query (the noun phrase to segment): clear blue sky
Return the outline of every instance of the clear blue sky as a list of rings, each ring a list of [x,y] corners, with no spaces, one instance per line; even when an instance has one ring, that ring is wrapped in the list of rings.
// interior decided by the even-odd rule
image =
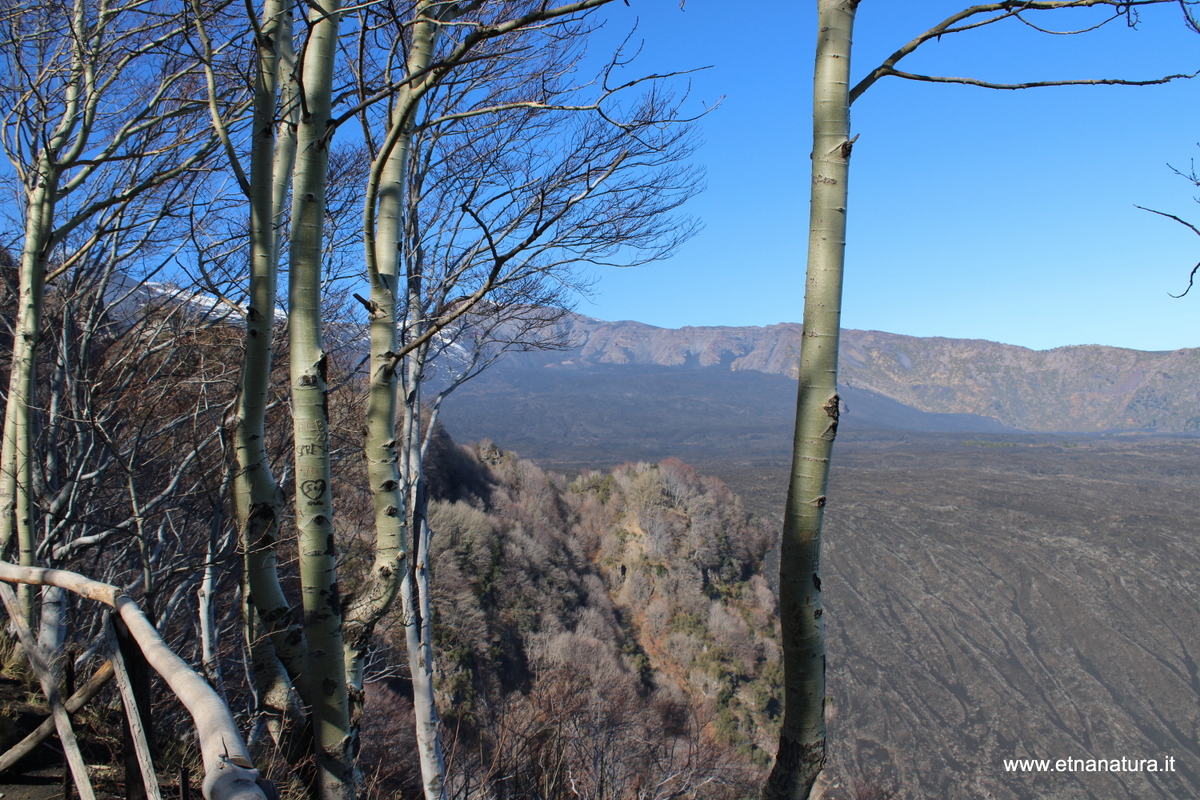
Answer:
[[[1069,87],[1008,92],[886,79],[876,84],[852,107],[853,132],[859,134],[851,167],[847,269],[843,326],[916,335],[989,339],[1038,349],[1092,343],[1155,350],[1200,346],[1200,293],[1174,301],[1200,256],[1200,237],[1172,221],[1136,209],[1136,203],[1200,222],[1199,189],[1171,172],[1200,160],[1200,78],[1156,87]],[[691,325],[763,325],[801,319],[805,259],[815,1],[777,0],[735,5],[725,0],[688,0],[682,12],[674,0],[633,0],[609,6],[611,36],[638,20],[644,72],[713,65],[692,78],[692,97],[722,104],[702,122],[703,145],[695,159],[707,169],[707,189],[690,207],[706,228],[669,261],[637,269],[603,270],[594,301],[581,303],[580,312],[604,319],[632,319],[664,327]],[[1084,36],[1048,36],[1011,22],[930,43],[902,63],[910,71],[1013,81],[1053,78],[1148,78],[1200,69],[1200,35],[1186,31],[1176,4],[1145,9],[1137,31],[1118,23]],[[969,2],[864,0],[858,10],[853,63],[856,80],[902,44]],[[1035,16],[1044,23],[1070,25],[1085,18],[1075,11]]]

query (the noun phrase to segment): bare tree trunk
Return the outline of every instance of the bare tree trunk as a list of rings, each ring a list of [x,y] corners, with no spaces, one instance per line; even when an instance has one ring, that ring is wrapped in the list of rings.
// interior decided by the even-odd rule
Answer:
[[[269,406],[281,242],[295,157],[298,111],[293,43],[294,23],[291,4],[265,0],[262,12],[255,76],[249,176],[245,186],[250,212],[250,281],[241,382],[232,426],[237,468],[233,482],[233,503],[244,551],[243,626],[250,659],[257,718],[253,740],[265,729],[278,753],[297,770],[312,798],[321,795],[313,762],[312,728],[296,698],[296,692],[309,693],[306,634],[280,584],[276,550],[284,508],[285,496],[271,468],[267,447],[266,414]]]
[[[238,470],[235,482],[235,505],[243,538],[249,599],[263,621],[280,660],[295,679],[306,673],[306,652],[303,631],[281,587],[277,570],[276,546],[285,498],[271,469],[267,451],[266,422],[273,354],[273,337],[277,292],[280,238],[295,152],[294,108],[288,79],[283,92],[284,119],[275,138],[280,75],[291,75],[293,22],[289,4],[268,0],[264,6],[255,87],[251,166],[248,186],[250,209],[250,290],[244,362],[234,426]]]
[[[351,800],[356,796],[340,600],[337,581],[337,553],[334,532],[328,415],[327,356],[323,349],[322,322],[323,234],[331,126],[331,101],[339,21],[339,0],[311,4],[308,19],[310,32],[303,57],[302,104],[294,179],[289,299],[290,362],[296,475],[295,520],[298,536],[302,603],[308,648],[307,689],[301,693],[310,705],[323,800]]]
[[[413,119],[425,79],[418,78],[399,92],[386,142],[373,167],[364,223],[371,291],[369,305],[372,366],[369,389],[365,448],[369,485],[373,496],[376,540],[375,562],[366,588],[347,614],[346,653],[354,735],[357,739],[363,692],[363,665],[372,632],[401,589],[406,570],[405,559],[409,528],[400,458],[404,448],[398,445],[396,425],[398,383],[395,354],[398,350],[397,297],[400,286],[404,217],[407,210],[407,171]],[[435,750],[440,754],[439,726],[426,724],[430,713],[436,722],[436,709],[430,703],[417,703],[418,741],[426,798],[443,798],[444,760],[427,757]],[[432,61],[439,30],[437,3],[423,0],[419,5],[405,72],[408,77],[425,75]],[[410,664],[416,688],[418,667],[410,652]],[[436,742],[426,741],[429,730],[433,730]],[[378,210],[374,209],[373,193],[378,195]],[[431,666],[427,657],[423,669],[427,672]]]
[[[405,411],[403,436],[405,462],[403,472],[407,500],[411,547],[408,556],[409,563],[400,589],[407,650],[413,687],[418,753],[421,765],[425,800],[445,800],[445,761],[441,738],[441,725],[434,694],[430,589],[429,530],[425,517],[427,502],[424,482],[420,390],[428,347],[424,345],[409,353],[405,380]]]
[[[35,566],[35,549],[32,501],[32,433],[30,408],[33,402],[36,373],[36,346],[41,326],[46,265],[53,232],[56,199],[60,172],[45,157],[38,162],[39,181],[28,200],[24,245],[19,272],[19,296],[6,410],[3,444],[0,448],[0,543],[7,545],[15,533],[20,566]],[[32,587],[22,585],[18,593],[21,609],[27,625],[33,626]]]
[[[775,764],[762,793],[763,800],[801,800],[807,798],[825,760],[825,640],[821,588],[820,545],[830,459],[838,422],[837,364],[846,220],[848,164],[852,143],[849,137],[849,74],[852,27],[858,0],[819,0],[818,38],[814,90],[812,174],[808,261],[794,446],[781,548],[780,605],[784,662],[784,716]]]
[[[45,286],[52,265],[68,282],[86,270],[81,255],[120,228],[105,212],[119,216],[137,199],[192,172],[210,151],[211,143],[191,134],[187,117],[199,107],[181,99],[176,87],[193,72],[193,66],[168,51],[168,42],[181,31],[184,17],[164,10],[76,1],[38,8],[36,14],[16,5],[1,10],[4,71],[15,78],[4,85],[7,130],[2,145],[24,189],[24,232],[11,366],[0,457],[0,545],[9,546],[15,537],[20,565],[33,566],[38,559],[37,522],[54,518],[37,509],[45,481],[34,482],[35,427],[41,412],[36,395],[38,343],[41,336]],[[22,616],[33,623],[33,596],[28,585],[20,590]],[[61,368],[50,390],[59,400],[69,379]],[[80,249],[73,253],[65,245],[81,240]],[[147,226],[152,230],[166,217],[161,214]],[[49,416],[62,419],[57,408]]]
[[[516,33],[555,17],[584,12],[609,0],[593,0],[552,8],[545,6],[527,15],[476,29],[435,58],[442,29],[452,39],[451,19],[457,22],[482,5],[474,2],[453,3],[422,0],[416,4],[412,39],[402,76],[411,82],[401,87],[373,168],[365,205],[366,258],[371,279],[370,301],[372,371],[366,449],[370,491],[374,494],[377,550],[370,581],[347,614],[348,667],[352,701],[362,684],[362,659],[374,624],[399,591],[413,691],[416,734],[425,800],[445,798],[446,769],[434,689],[428,526],[425,516],[421,382],[432,351],[433,336],[483,302],[492,289],[519,284],[541,287],[552,282],[516,277],[527,261],[518,255],[545,246],[539,239],[576,203],[585,200],[624,159],[627,147],[623,129],[617,154],[588,142],[586,176],[573,177],[570,195],[552,201],[553,189],[536,194],[542,204],[528,216],[535,233],[509,221],[510,230],[521,230],[523,241],[511,249],[487,238],[452,255],[439,252],[437,267],[425,263],[425,241],[430,237],[420,198],[426,191],[419,176],[422,158],[430,158],[427,140],[426,150],[414,156],[414,119],[426,91],[437,93],[437,82],[449,65],[467,59],[470,46],[503,33]],[[467,206],[473,201],[489,204],[467,191],[454,207],[470,221],[463,229],[480,224],[485,238],[492,234]],[[448,122],[457,112],[473,115],[483,112],[478,108],[466,112],[463,106],[430,113]],[[402,381],[402,431],[395,431],[397,381]],[[497,167],[482,156],[477,165],[481,182]],[[510,107],[504,91],[495,90],[495,109]],[[558,79],[548,73],[541,76],[544,90]],[[521,201],[507,199],[499,203],[510,212]],[[403,339],[397,336],[397,324],[403,324]],[[488,270],[480,262],[493,258]]]
[[[775,764],[762,793],[763,800],[799,800],[808,797],[825,760],[825,656],[820,573],[820,541],[830,457],[838,423],[837,364],[846,218],[848,165],[854,139],[849,138],[849,104],[882,77],[895,76],[921,81],[964,84],[1006,90],[1067,85],[1155,85],[1193,76],[1179,73],[1149,80],[1103,79],[1062,80],[998,83],[979,79],[911,74],[896,69],[896,64],[928,42],[1012,18],[1019,12],[1091,7],[1111,10],[1111,20],[1126,17],[1130,6],[1117,0],[1093,0],[979,4],[958,11],[903,45],[851,89],[849,83],[852,27],[859,0],[818,0],[819,28],[814,86],[814,139],[808,260],[795,439],[781,551],[780,608],[783,639],[785,696],[783,725]],[[1143,5],[1155,4],[1163,0],[1148,0]]]
[[[294,691],[292,680],[278,657],[270,639],[253,608],[244,606],[246,643],[250,656],[250,673],[256,705],[257,720],[248,744],[252,752],[258,752],[263,730],[270,737],[271,743],[263,748],[273,754],[281,755],[293,768],[305,787],[310,798],[320,798],[320,791],[317,771],[314,763],[312,726]]]

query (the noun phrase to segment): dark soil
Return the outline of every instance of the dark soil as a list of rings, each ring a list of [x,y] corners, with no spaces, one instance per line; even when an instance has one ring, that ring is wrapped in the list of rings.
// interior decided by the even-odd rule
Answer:
[[[64,797],[64,762],[57,736],[51,736],[47,741],[12,769],[0,775],[0,800],[57,800]],[[125,774],[119,763],[119,753],[114,753],[110,745],[114,735],[111,730],[97,731],[84,720],[76,719],[76,731],[98,800],[117,800],[128,797],[123,780]],[[44,702],[39,704],[28,683],[9,677],[0,676],[0,739],[0,751],[6,750],[34,730],[47,717]],[[163,797],[179,797],[179,791],[176,781],[160,783]],[[200,797],[199,789],[194,784],[192,797]],[[70,797],[78,797],[72,784]],[[92,702],[103,702],[103,695]]]

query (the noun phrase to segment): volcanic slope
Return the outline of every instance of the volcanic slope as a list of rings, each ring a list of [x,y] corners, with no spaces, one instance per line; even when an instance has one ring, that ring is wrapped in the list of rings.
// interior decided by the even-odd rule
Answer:
[[[1159,398],[1136,408],[1173,409],[1170,427],[1186,428],[1200,376],[1189,377],[1194,350],[1159,355],[1092,347],[1040,355],[987,342],[957,350],[953,340],[897,339],[888,359],[916,376],[975,369],[975,377],[941,384],[921,378],[926,399],[962,394],[989,372],[992,388],[1041,398],[1020,414],[938,416],[883,393],[881,383],[856,382],[848,361],[856,351],[868,361],[881,359],[849,332],[843,346],[843,423],[834,452],[825,537],[832,757],[837,780],[896,785],[902,798],[995,798],[1001,800],[1129,800],[1200,797],[1200,621],[1200,545],[1193,522],[1200,489],[1200,438],[1143,434],[1030,434],[1000,424],[1029,425],[1038,410],[1044,426],[1071,429],[1136,427],[1154,420],[1124,414],[1136,396]],[[732,329],[684,329],[634,338],[636,323],[592,323],[614,334],[589,333],[592,346],[559,353],[521,354],[448,398],[443,419],[459,439],[490,437],[547,467],[567,471],[676,456],[729,484],[751,509],[778,523],[786,485],[795,381],[764,370],[780,359],[737,360],[753,353],[783,352],[786,343],[763,345],[764,330],[726,352]],[[1174,759],[1171,772],[1006,772],[1004,759],[1127,759]],[[1025,357],[1042,359],[1054,369],[1021,373]],[[1116,388],[1094,392],[1089,380]]]
[[[1020,433],[997,436],[873,432],[840,437],[829,488],[823,558],[829,658],[831,772],[842,787],[830,800],[854,800],[844,788],[857,779],[867,785],[898,788],[900,800],[940,797],[988,800],[1135,800],[1200,797],[1200,541],[1194,531],[1196,498],[1200,493],[1200,440],[1137,435],[1050,437]],[[747,508],[777,522],[786,489],[787,459],[742,461],[718,457],[695,463],[700,470],[718,475],[745,499]],[[1121,759],[1174,759],[1172,772],[1008,772],[1004,759]],[[773,584],[778,562],[770,555],[763,572]],[[569,459],[565,451],[548,460],[560,465]]]
[[[836,454],[826,518],[825,563],[833,755],[845,774],[889,775],[908,797],[1090,800],[1200,797],[1200,676],[1200,544],[1194,532],[1200,441],[1104,438],[1058,441],[1020,436],[1007,443],[916,435],[905,439],[844,442]],[[1004,759],[1122,759],[1174,759],[1174,772],[1006,772]]]
[[[1136,428],[1178,432],[1200,430],[1200,348],[1151,352],[1093,345],[1072,346],[1039,351],[989,341],[903,335],[846,329],[841,334],[840,382],[843,388],[871,392],[923,412],[990,417],[1007,427],[1035,431],[1094,431]],[[565,351],[512,354],[493,369],[500,371],[540,368],[556,371],[583,370],[601,366],[661,366],[683,370],[782,375],[794,378],[802,333],[801,325],[786,323],[762,327],[687,327],[669,330],[629,321],[611,322],[568,314],[559,334],[573,346]]]

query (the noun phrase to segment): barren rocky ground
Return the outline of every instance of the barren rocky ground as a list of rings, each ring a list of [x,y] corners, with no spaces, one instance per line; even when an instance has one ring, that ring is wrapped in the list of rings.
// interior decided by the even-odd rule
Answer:
[[[894,772],[908,797],[1111,799],[1200,797],[1200,652],[1200,544],[1193,525],[1200,478],[1200,441],[1077,441],[1074,447],[1027,440],[1012,448],[908,443],[843,448],[831,487],[827,543],[830,671],[836,758],[860,771],[874,762]],[[1123,758],[1175,758],[1174,772],[1064,773],[1009,773],[1003,759]]]

